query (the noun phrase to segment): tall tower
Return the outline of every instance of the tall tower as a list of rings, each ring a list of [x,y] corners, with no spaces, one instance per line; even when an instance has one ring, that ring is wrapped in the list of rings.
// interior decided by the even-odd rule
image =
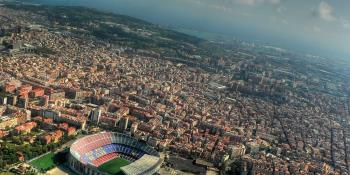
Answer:
[[[18,99],[17,107],[18,105],[18,107],[26,109],[28,106],[28,98],[24,97],[22,97]]]
[[[334,168],[336,164],[335,155],[335,142],[336,128],[333,128],[332,126],[331,131],[331,155],[332,165]]]
[[[43,98],[43,105],[44,107],[48,107],[49,103],[49,96],[48,95],[44,95]]]
[[[128,122],[129,118],[128,116],[125,116],[121,118],[118,125],[118,129],[121,131],[125,131],[126,130],[128,126]]]
[[[96,122],[98,125],[102,112],[100,108],[95,108],[97,109],[93,109],[90,114],[90,121],[92,122]]]
[[[247,163],[246,161],[242,160],[241,169],[240,175],[247,175],[248,174]]]

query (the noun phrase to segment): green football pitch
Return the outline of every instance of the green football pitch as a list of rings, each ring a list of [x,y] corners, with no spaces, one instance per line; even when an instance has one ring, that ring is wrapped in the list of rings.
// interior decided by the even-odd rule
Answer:
[[[128,165],[129,163],[128,161],[122,158],[116,158],[114,159],[109,161],[105,163],[98,167],[99,170],[103,172],[105,172],[112,175],[124,175],[124,174],[121,169],[121,167]]]
[[[36,168],[42,171],[46,171],[51,169],[55,167],[54,160],[54,158],[55,154],[51,152],[51,153],[45,155],[41,157],[30,162],[28,163],[30,164]]]

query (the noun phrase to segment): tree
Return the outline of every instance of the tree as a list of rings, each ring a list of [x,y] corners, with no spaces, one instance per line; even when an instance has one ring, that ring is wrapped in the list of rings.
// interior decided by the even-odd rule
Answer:
[[[14,143],[18,145],[21,145],[22,143],[22,142],[19,136],[16,136],[12,137],[13,144]]]

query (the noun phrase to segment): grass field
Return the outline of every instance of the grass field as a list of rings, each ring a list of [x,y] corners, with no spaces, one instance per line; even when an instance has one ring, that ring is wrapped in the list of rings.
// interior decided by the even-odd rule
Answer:
[[[113,175],[124,175],[124,174],[121,169],[121,167],[128,165],[129,163],[128,161],[122,158],[117,158],[115,159],[114,159],[105,163],[98,167],[99,170],[107,173]]]
[[[54,158],[55,154],[51,152],[52,153],[46,154],[46,155],[34,160],[30,162],[29,163],[36,168],[42,171],[46,171],[51,169],[55,167]]]

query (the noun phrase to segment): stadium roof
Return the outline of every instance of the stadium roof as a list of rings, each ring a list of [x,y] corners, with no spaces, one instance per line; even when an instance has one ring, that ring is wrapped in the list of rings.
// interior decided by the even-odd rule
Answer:
[[[161,163],[162,163],[162,159],[158,157],[149,155],[144,155],[144,156],[132,163],[128,165],[121,168],[122,171],[127,175],[152,175],[157,171],[154,171],[159,169],[155,167],[160,167]]]

